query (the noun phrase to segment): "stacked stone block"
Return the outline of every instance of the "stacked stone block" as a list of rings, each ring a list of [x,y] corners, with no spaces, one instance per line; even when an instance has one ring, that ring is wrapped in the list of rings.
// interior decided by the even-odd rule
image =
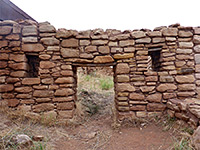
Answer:
[[[32,21],[25,20],[20,22],[6,21],[0,22],[0,88],[1,100],[8,102],[8,106],[25,110],[29,115],[52,114],[58,118],[72,118],[76,108],[77,78],[76,67],[85,66],[113,66],[114,77],[115,103],[119,118],[121,117],[146,117],[155,114],[159,114],[168,108],[171,114],[175,114],[175,111],[167,107],[167,103],[172,99],[184,100],[186,98],[191,98],[198,97],[199,89],[200,73],[199,68],[200,63],[199,58],[200,54],[199,47],[200,32],[199,28],[185,27],[175,24],[168,27],[157,27],[153,31],[146,29],[129,31],[129,30],[122,32],[118,30],[105,30],[99,29],[83,31],[79,32],[74,30],[59,29],[57,30],[47,22],[37,24]],[[39,61],[37,77],[29,77],[30,66],[28,56],[33,56],[38,57]]]

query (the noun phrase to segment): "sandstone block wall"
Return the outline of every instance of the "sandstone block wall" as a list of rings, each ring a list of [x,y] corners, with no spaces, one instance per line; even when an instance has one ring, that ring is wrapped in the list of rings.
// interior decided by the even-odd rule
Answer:
[[[186,27],[175,24],[168,27],[159,27],[151,31],[147,29],[129,31],[129,30],[123,32],[109,29],[105,31],[101,29],[89,30],[80,32],[73,30],[60,29],[56,30],[53,26],[46,22],[37,24],[31,21],[26,20],[21,22],[5,21],[0,22],[0,95],[2,101],[7,101],[9,106],[12,107],[25,110],[29,115],[52,114],[59,118],[72,118],[75,109],[77,81],[76,70],[78,66],[113,66],[114,78],[115,102],[119,118],[128,116],[145,117],[160,113],[167,109],[171,116],[175,115],[174,107],[169,107],[168,102],[173,99],[183,101],[187,98],[198,98],[200,83],[200,28]],[[196,115],[194,115],[196,120],[200,118]],[[178,112],[182,114],[180,110]]]

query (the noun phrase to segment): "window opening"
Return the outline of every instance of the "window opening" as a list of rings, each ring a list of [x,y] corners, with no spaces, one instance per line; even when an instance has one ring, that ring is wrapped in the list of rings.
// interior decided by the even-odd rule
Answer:
[[[30,77],[38,77],[39,65],[39,57],[35,55],[26,55],[27,58],[28,68],[27,70],[28,72],[27,76]]]
[[[156,71],[160,71],[161,68],[160,55],[162,48],[163,47],[157,47],[155,48],[149,48],[148,51],[149,58],[148,59],[148,69],[151,70]]]

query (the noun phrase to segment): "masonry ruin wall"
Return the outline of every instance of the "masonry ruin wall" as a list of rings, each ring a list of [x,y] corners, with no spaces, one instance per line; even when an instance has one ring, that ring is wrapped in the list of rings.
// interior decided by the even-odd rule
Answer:
[[[119,118],[130,117],[147,117],[167,111],[170,116],[174,116],[187,122],[192,126],[198,126],[200,117],[199,95],[200,81],[200,27],[184,27],[177,24],[155,28],[153,31],[147,29],[135,30],[131,31],[107,30],[98,29],[85,31],[80,31],[61,29],[56,30],[52,25],[47,22],[37,24],[36,22],[26,20],[17,22],[11,21],[4,21],[0,22],[0,102],[6,102],[9,107],[21,109],[31,116],[39,116],[41,113],[45,115],[51,114],[59,118],[69,119],[72,118],[76,109],[76,96],[77,80],[76,69],[80,66],[113,66],[114,78],[115,104],[117,112]]]

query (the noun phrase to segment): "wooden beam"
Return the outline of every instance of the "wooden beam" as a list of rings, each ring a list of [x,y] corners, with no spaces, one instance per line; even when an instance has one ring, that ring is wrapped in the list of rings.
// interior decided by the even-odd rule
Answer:
[[[91,64],[85,63],[86,64],[82,63],[72,63],[73,66],[80,67],[98,67],[111,66],[115,66],[116,64],[116,62],[112,63],[108,63],[102,64],[94,64],[96,63]]]

